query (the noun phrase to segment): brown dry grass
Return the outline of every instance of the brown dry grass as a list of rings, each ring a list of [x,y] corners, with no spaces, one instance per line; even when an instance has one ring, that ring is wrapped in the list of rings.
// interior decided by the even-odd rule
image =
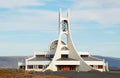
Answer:
[[[4,69],[0,69],[0,78],[32,78],[32,75],[27,72],[26,72],[23,70],[10,70]]]
[[[4,69],[0,69],[0,78],[67,78],[65,77],[52,75],[45,75],[47,76],[39,75],[41,76],[37,75],[34,75],[26,71],[22,70],[10,70]]]

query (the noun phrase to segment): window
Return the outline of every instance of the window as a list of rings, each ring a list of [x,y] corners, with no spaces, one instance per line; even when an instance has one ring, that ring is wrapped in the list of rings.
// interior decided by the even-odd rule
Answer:
[[[98,69],[103,69],[103,65],[98,65]]]
[[[29,69],[33,69],[33,65],[27,65],[28,70]]]
[[[43,69],[43,65],[38,65],[39,70],[40,69]]]
[[[88,57],[88,55],[79,55],[82,57]]]
[[[55,55],[50,55],[50,58],[53,58],[54,56]]]
[[[92,67],[93,67],[93,65],[89,65]]]
[[[74,66],[70,66],[70,70],[76,70],[76,66],[72,65]]]
[[[68,58],[68,55],[67,54],[63,54],[62,56],[61,54],[61,58]]]
[[[25,69],[25,66],[20,66],[19,69]]]
[[[45,57],[45,55],[36,55],[36,57]]]

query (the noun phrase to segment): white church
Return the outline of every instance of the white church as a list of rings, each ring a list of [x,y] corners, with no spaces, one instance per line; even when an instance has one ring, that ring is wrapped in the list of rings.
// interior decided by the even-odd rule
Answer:
[[[20,67],[24,65],[25,69],[25,70],[30,71],[44,71],[48,70],[57,71],[84,71],[97,70],[103,72],[109,71],[108,70],[108,63],[103,59],[101,59],[91,56],[92,55],[88,52],[78,52],[75,47],[73,43],[70,31],[70,26],[69,13],[69,9],[66,16],[67,17],[62,17],[61,11],[60,9],[59,16],[59,33],[58,40],[54,40],[53,43],[52,41],[49,47],[49,50],[45,52],[35,52],[33,56],[26,59],[25,62],[26,63],[19,62],[18,65]],[[67,39],[63,39],[63,35],[65,38]]]

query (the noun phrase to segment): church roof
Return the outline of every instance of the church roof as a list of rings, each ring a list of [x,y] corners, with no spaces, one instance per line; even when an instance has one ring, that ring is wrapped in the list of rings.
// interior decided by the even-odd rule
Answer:
[[[30,61],[51,61],[51,59],[46,57],[36,57],[29,60]]]
[[[90,56],[88,57],[83,57],[81,58],[85,61],[102,61],[104,59],[100,59],[95,57]]]

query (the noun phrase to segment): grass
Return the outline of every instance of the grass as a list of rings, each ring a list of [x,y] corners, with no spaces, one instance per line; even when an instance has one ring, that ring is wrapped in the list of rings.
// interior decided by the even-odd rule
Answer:
[[[12,70],[4,69],[0,69],[0,78],[32,78],[32,76],[33,75],[29,74],[30,73],[23,70]]]
[[[22,70],[12,70],[4,69],[0,69],[0,78],[67,78],[65,77],[53,75],[45,75],[47,76],[39,75],[34,75],[29,72]]]

